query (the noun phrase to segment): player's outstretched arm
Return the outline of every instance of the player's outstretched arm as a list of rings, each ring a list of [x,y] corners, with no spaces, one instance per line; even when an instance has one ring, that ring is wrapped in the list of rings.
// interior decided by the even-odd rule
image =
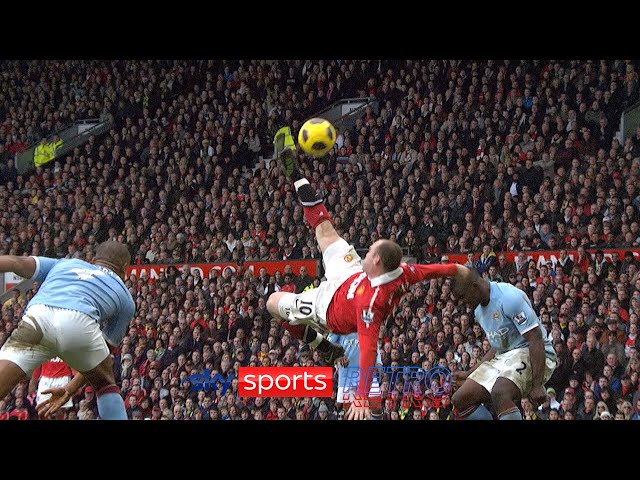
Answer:
[[[431,279],[447,277],[456,277],[464,273],[464,271],[461,272],[458,267],[466,268],[456,264],[429,264],[425,265],[417,264],[407,264],[403,263],[401,266],[408,283],[412,284]]]
[[[384,310],[380,306],[380,300],[368,309],[362,311],[360,317],[357,322],[358,341],[360,349],[359,367],[363,373],[363,378],[360,379],[356,392],[356,397],[357,401],[352,402],[348,411],[345,417],[348,420],[365,420],[371,418],[371,408],[375,408],[378,406],[369,404],[370,400],[369,396],[371,385],[373,379],[371,373],[376,361],[377,355],[379,334],[383,317]]]
[[[283,172],[288,179],[293,182],[298,198],[302,205],[305,218],[311,226],[315,233],[319,248],[323,252],[332,244],[341,239],[333,225],[333,220],[324,203],[321,196],[317,193],[308,180],[298,168],[296,144],[289,127],[282,127],[274,137],[274,159],[278,159]]]
[[[0,273],[12,272],[19,276],[27,279],[32,278],[36,271],[37,266],[36,261],[33,257],[27,256],[1,255],[0,258]]]

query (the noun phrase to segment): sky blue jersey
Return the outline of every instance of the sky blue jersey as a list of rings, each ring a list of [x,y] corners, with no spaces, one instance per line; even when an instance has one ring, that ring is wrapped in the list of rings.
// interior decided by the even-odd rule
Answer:
[[[33,257],[36,261],[36,270],[32,279],[42,283],[37,293],[29,302],[28,306],[40,304],[83,312],[100,323],[103,335],[111,345],[117,346],[122,340],[135,313],[135,303],[124,283],[116,273],[107,268],[76,259],[56,259],[45,257]]]
[[[490,303],[486,306],[478,305],[474,311],[475,318],[485,332],[492,347],[497,354],[523,347],[528,347],[528,343],[523,335],[536,327],[541,328],[546,354],[556,356],[551,340],[547,338],[547,332],[532,307],[528,298],[524,292],[509,283],[490,282]]]

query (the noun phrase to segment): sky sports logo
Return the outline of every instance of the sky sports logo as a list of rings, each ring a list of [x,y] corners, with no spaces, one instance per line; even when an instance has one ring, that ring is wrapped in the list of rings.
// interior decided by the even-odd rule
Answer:
[[[329,367],[239,367],[239,383],[238,388],[240,397],[331,397],[333,393],[333,369]]]
[[[333,393],[333,369],[329,367],[240,367],[238,374],[238,392],[240,397],[281,397],[331,397]],[[223,395],[231,385],[234,375],[230,374],[226,377],[208,370],[201,373],[197,373],[187,377],[191,390],[216,391]]]
[[[436,366],[427,371],[417,366],[392,367],[386,366],[373,366],[367,372],[358,367],[346,367],[341,376],[339,387],[343,402],[351,402],[358,406],[369,406],[369,401],[391,400],[400,402],[403,408],[416,407],[426,404],[437,408],[449,401],[452,390],[452,374],[446,367]],[[238,393],[240,397],[262,397],[273,398],[296,397],[333,397],[333,369],[329,367],[240,367],[238,375]],[[186,378],[192,390],[215,391],[217,395],[224,395],[232,385],[234,373],[225,377],[214,371],[205,370],[201,373],[194,374]],[[363,382],[369,385],[369,394],[360,395],[356,393]],[[389,385],[385,398],[381,398],[382,393],[381,386],[384,378]]]

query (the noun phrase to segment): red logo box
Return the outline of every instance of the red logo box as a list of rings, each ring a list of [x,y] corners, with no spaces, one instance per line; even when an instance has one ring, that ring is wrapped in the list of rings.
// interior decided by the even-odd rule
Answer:
[[[333,369],[329,367],[239,367],[239,397],[331,397],[333,393]]]

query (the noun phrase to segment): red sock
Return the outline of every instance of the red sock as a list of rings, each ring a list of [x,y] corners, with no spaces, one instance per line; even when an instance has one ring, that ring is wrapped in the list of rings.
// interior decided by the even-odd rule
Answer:
[[[114,393],[120,394],[120,389],[115,384],[111,384],[102,388],[98,391],[96,396],[99,397],[105,394]]]
[[[304,213],[305,218],[310,224],[314,230],[321,223],[325,221],[330,221],[333,225],[333,220],[331,216],[323,203],[321,203],[311,207],[303,207]]]

